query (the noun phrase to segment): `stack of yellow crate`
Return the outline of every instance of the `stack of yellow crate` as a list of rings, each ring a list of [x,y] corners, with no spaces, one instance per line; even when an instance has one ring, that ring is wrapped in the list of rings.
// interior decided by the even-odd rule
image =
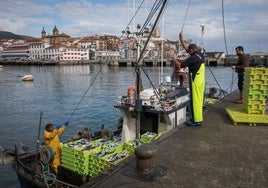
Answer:
[[[226,110],[229,115],[233,121],[235,126],[238,123],[247,123],[250,125],[254,125],[254,126],[259,123],[262,123],[267,124],[268,122],[268,117],[266,113],[266,105],[268,85],[268,68],[254,68],[247,67],[245,70],[243,89],[243,95],[244,99],[243,104],[243,108],[227,108]]]
[[[244,83],[243,91],[244,101],[243,105],[248,114],[265,114],[266,108],[266,97],[267,89],[268,83],[267,85],[268,79],[268,69],[262,68],[246,68],[245,70]]]

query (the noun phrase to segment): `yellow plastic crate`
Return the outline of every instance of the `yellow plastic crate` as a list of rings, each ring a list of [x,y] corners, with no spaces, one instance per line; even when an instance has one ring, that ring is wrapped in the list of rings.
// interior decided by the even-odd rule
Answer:
[[[250,125],[251,126],[256,126],[258,124],[263,124],[268,125],[268,116],[264,114],[248,114],[244,109],[234,108],[226,108],[226,110],[228,114],[232,120],[235,126],[238,123],[246,123]]]
[[[268,68],[256,68],[246,67],[245,69],[245,73],[248,74],[268,74]]]

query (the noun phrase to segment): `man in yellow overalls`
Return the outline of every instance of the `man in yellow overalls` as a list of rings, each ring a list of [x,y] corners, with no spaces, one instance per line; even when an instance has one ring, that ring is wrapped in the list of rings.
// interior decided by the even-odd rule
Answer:
[[[45,146],[50,147],[51,147],[54,153],[54,160],[53,160],[51,165],[57,174],[58,170],[58,167],[60,164],[61,151],[60,146],[60,141],[59,137],[66,129],[69,124],[69,121],[68,121],[64,123],[58,123],[54,129],[54,125],[50,123],[46,125],[46,128],[44,132],[44,142]]]
[[[191,117],[190,121],[185,124],[188,126],[201,126],[203,121],[203,105],[204,101],[205,83],[205,68],[204,57],[202,53],[200,53],[198,47],[194,44],[187,44],[183,39],[183,35],[184,34],[180,33],[180,40],[182,45],[185,49],[190,55],[191,56],[182,62],[183,63],[178,62],[176,53],[173,58],[173,59],[181,68],[188,67],[189,71],[189,78],[190,100],[190,111]]]

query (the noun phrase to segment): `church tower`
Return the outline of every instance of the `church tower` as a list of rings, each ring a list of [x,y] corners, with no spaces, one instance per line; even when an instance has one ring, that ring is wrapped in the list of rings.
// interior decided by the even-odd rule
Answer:
[[[44,30],[44,26],[41,33],[42,38],[45,38],[46,36],[46,31]]]
[[[57,28],[55,24],[53,31],[53,35],[58,35],[59,33],[58,29]]]

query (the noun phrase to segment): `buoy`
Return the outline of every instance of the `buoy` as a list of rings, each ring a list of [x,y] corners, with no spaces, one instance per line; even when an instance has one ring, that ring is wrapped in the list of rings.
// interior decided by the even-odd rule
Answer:
[[[26,75],[22,77],[21,80],[24,81],[33,81],[34,80],[33,75]]]

